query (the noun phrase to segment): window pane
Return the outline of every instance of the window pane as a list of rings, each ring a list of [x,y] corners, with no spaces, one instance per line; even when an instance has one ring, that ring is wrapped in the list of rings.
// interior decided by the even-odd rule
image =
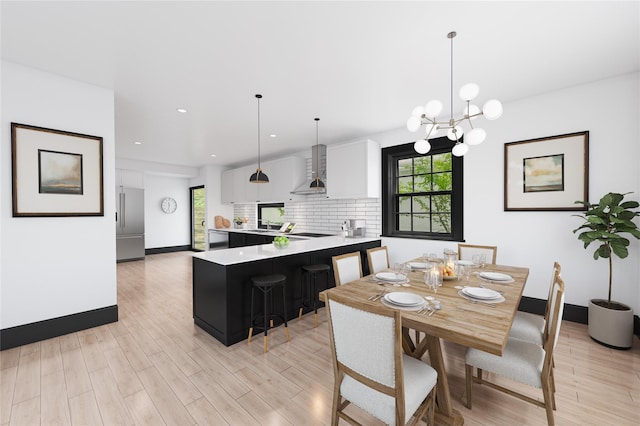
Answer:
[[[432,197],[432,203],[433,203],[432,207],[435,212],[442,213],[451,213],[451,198],[448,194],[446,195],[436,195]]]
[[[439,173],[431,175],[433,180],[433,191],[452,191],[452,172],[446,172],[444,173]]]
[[[452,157],[451,153],[444,153],[442,154],[432,155],[433,161],[433,172],[452,171]]]
[[[431,192],[431,188],[433,176],[434,175],[429,174],[423,175],[415,176],[414,187],[415,192]]]
[[[451,219],[450,215],[446,214],[432,214],[432,232],[443,233],[450,233],[451,227]]]
[[[412,193],[413,191],[413,179],[412,175],[407,177],[402,177],[398,179],[398,193],[403,194],[408,193]]]
[[[398,230],[401,231],[411,231],[411,215],[409,214],[401,214],[399,215],[398,216]]]
[[[398,176],[404,176],[411,175],[412,173],[412,159],[410,158],[406,159],[398,160]]]
[[[413,212],[416,213],[429,212],[430,210],[430,197],[428,196],[417,196],[413,197]]]
[[[402,213],[403,212],[410,213],[411,211],[411,197],[399,197],[399,200],[398,205],[399,203],[398,211]]]
[[[431,156],[425,156],[423,157],[418,157],[414,159],[414,174],[424,174],[431,173]]]
[[[415,231],[422,232],[430,232],[430,225],[429,220],[430,216],[428,215],[419,214],[413,216],[413,226],[414,226],[413,230]]]

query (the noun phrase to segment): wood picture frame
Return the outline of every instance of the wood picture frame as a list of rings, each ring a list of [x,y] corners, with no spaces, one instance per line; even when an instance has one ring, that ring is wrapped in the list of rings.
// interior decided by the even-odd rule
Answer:
[[[588,201],[588,157],[589,131],[585,131],[508,143],[504,144],[504,211],[585,211],[585,205],[575,203],[575,201]]]
[[[99,137],[11,122],[12,162],[12,217],[98,216],[104,216],[103,159],[103,138]]]

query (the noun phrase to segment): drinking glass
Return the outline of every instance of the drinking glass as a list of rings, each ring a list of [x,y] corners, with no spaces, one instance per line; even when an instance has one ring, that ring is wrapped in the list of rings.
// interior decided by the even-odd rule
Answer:
[[[481,269],[482,268],[485,268],[486,264],[486,258],[485,254],[481,254],[478,256],[480,256],[479,260]]]
[[[474,254],[472,257],[472,262],[474,267],[479,267],[481,263],[480,258],[481,255],[479,254]]]
[[[428,288],[432,288],[434,291],[434,295],[437,295],[437,290],[439,286],[442,286],[443,279],[441,270],[440,265],[435,265],[430,269],[425,272],[425,282]]]
[[[405,282],[408,283],[409,279],[409,274],[411,271],[411,265],[408,263],[403,263],[402,266],[401,270],[401,274],[404,275],[405,279]]]
[[[470,266],[469,266],[458,264],[458,271],[457,273],[459,278],[461,277],[465,279],[466,283],[467,282],[469,281],[470,273]]]
[[[403,264],[399,262],[395,262],[393,266],[393,270],[395,274],[395,281],[394,285],[398,285],[398,283],[400,279],[400,275],[402,272]]]

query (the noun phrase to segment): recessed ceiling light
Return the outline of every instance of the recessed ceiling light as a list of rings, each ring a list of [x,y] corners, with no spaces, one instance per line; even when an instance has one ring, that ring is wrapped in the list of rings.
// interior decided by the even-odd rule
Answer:
[[[216,154],[211,154],[211,157],[216,157]]]
[[[278,136],[275,134],[270,134],[271,139],[272,138],[276,138]]]
[[[184,113],[188,112],[187,111],[186,109],[182,108],[177,108],[177,112]]]
[[[143,143],[139,141],[137,141],[132,142],[136,145],[140,145]]]

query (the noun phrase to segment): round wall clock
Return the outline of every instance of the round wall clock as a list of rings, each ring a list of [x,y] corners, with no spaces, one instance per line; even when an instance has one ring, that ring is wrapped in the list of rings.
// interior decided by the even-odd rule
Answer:
[[[170,197],[165,197],[167,198],[162,199],[161,204],[162,211],[165,213],[170,214],[175,212],[177,207],[177,203],[176,203],[175,199],[174,199]]]

